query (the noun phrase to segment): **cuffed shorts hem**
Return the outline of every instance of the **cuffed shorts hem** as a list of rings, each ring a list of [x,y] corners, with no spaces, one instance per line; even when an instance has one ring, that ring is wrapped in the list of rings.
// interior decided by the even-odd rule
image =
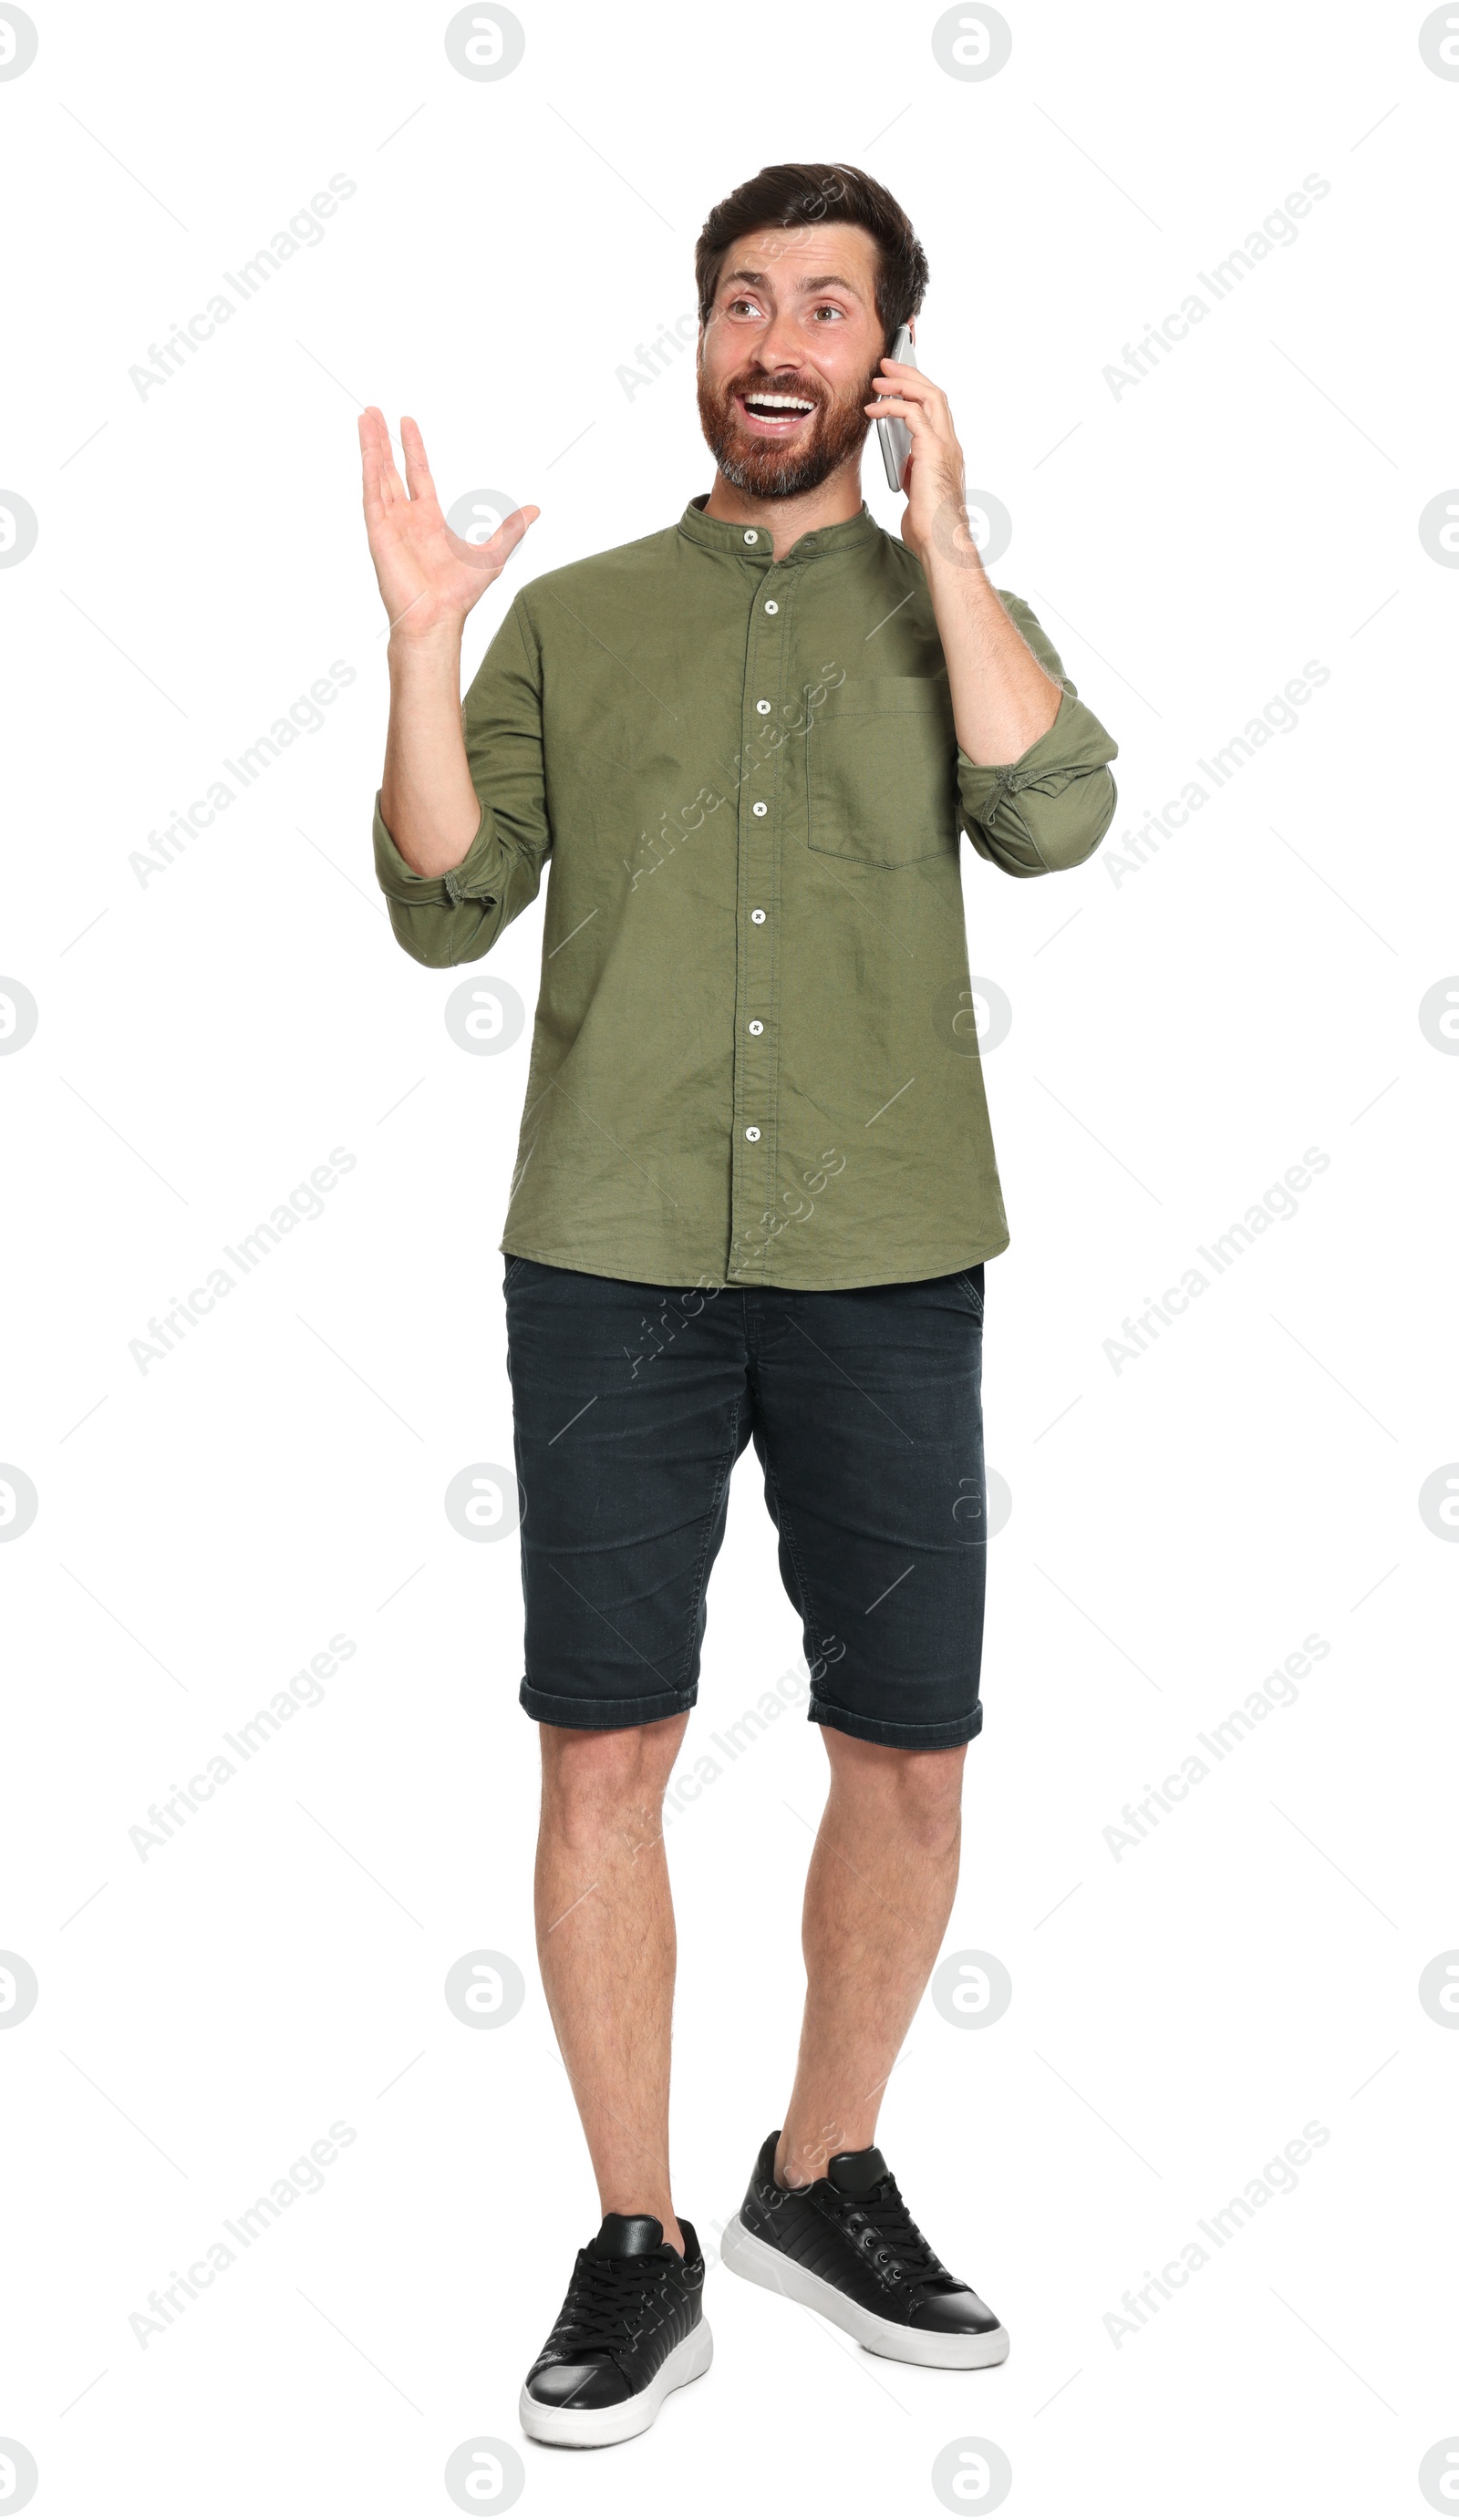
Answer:
[[[579,1729],[627,1729],[669,1718],[688,1711],[696,1702],[697,1690],[661,1691],[627,1699],[608,1699],[562,1695],[535,1689],[524,1679],[519,1689],[519,1701],[529,1717],[541,1723]]]
[[[982,1730],[983,1711],[980,1703],[968,1715],[927,1725],[880,1721],[855,1714],[836,1706],[812,1700],[807,1709],[808,1720],[875,1744],[912,1749],[931,1750],[960,1746],[977,1737]]]

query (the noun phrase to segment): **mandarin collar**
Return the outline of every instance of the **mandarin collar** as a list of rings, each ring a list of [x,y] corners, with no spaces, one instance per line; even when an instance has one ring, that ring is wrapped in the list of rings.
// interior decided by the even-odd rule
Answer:
[[[689,501],[679,521],[678,531],[697,544],[726,557],[774,563],[773,538],[766,530],[705,515],[704,511],[710,493],[701,493]],[[793,565],[868,545],[882,530],[864,500],[857,516],[801,535],[779,566]]]

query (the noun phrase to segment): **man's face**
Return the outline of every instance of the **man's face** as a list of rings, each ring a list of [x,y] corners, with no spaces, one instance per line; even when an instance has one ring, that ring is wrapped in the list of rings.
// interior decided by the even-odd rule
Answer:
[[[839,467],[858,455],[871,423],[862,408],[871,398],[871,381],[888,346],[874,301],[878,248],[866,231],[844,223],[824,222],[794,230],[767,229],[737,240],[726,254],[709,319],[701,333],[698,359],[698,402],[704,433],[722,475],[733,486],[760,498],[792,497],[817,487]]]

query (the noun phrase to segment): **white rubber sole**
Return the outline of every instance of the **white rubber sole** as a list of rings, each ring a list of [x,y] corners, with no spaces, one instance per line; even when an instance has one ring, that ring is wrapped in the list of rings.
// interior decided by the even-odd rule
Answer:
[[[1005,2362],[1011,2349],[1007,2331],[1001,2325],[980,2334],[954,2335],[911,2328],[884,2318],[853,2302],[831,2284],[747,2230],[738,2213],[725,2228],[719,2245],[722,2264],[743,2277],[818,2313],[869,2351],[889,2359],[937,2368],[961,2369],[989,2367]]]
[[[697,2326],[673,2349],[646,2388],[626,2401],[599,2408],[546,2406],[533,2399],[524,2385],[519,2404],[519,2417],[524,2431],[532,2439],[554,2446],[587,2448],[613,2445],[641,2433],[651,2427],[667,2396],[706,2373],[712,2360],[712,2338],[703,2317]]]

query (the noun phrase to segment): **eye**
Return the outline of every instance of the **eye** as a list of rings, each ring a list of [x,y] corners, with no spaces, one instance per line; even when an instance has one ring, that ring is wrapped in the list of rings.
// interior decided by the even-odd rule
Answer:
[[[826,303],[817,307],[813,311],[814,316],[818,318],[823,315],[832,316],[840,320],[844,320],[844,310],[838,306],[830,303]]]

